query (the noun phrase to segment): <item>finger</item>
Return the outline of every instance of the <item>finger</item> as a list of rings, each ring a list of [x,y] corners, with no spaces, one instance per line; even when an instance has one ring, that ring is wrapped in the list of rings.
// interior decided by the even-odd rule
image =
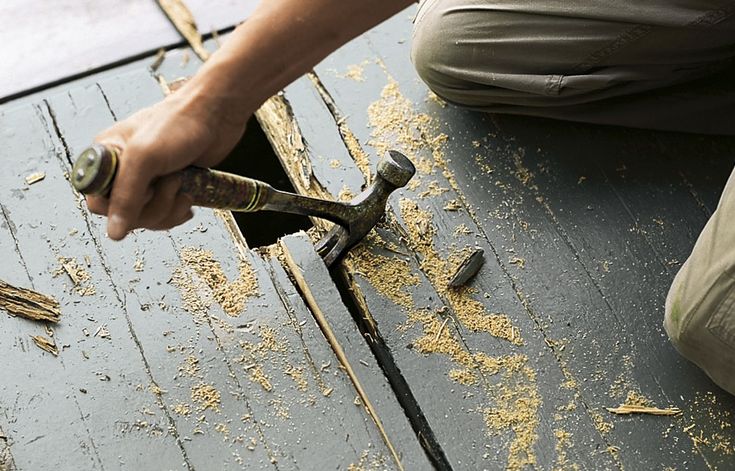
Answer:
[[[137,223],[136,226],[149,228],[155,226],[169,216],[173,211],[178,192],[181,186],[181,179],[176,175],[169,175],[160,179],[154,184],[153,191],[153,195],[149,202],[144,206]]]
[[[94,196],[90,195],[85,197],[88,208],[92,213],[99,215],[107,215],[109,203],[109,199],[101,196]]]
[[[187,196],[182,194],[178,194],[172,210],[167,217],[154,226],[148,228],[152,230],[167,230],[182,224],[193,218],[193,212],[191,206],[191,199]]]
[[[124,150],[121,156],[118,171],[111,191],[108,212],[108,224],[107,229],[109,237],[114,240],[122,240],[129,230],[135,228],[149,192],[149,187],[153,177],[156,173],[155,169],[150,164],[156,160],[149,155],[144,158],[137,149],[131,146]]]

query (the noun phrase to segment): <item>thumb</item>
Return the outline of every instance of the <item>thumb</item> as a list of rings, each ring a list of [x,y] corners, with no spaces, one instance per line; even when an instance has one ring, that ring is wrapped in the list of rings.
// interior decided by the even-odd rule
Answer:
[[[122,153],[117,174],[110,195],[108,211],[108,222],[107,229],[108,237],[114,240],[122,240],[130,230],[135,228],[143,207],[146,203],[146,199],[150,192],[150,185],[154,176],[153,169],[147,168],[142,162],[152,160],[138,158],[129,147]]]

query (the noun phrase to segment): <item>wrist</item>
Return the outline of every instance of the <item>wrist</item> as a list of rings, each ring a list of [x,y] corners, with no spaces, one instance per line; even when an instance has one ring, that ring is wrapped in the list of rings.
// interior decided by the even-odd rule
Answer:
[[[258,107],[260,103],[253,103],[250,97],[240,91],[238,85],[234,83],[232,73],[220,64],[217,64],[213,61],[206,64],[179,90],[169,98],[181,99],[181,105],[186,112],[210,122],[222,122],[235,126],[243,126]]]

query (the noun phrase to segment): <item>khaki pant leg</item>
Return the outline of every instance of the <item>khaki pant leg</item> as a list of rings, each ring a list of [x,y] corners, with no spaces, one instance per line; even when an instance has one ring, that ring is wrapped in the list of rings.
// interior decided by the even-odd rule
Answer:
[[[667,296],[664,326],[672,342],[683,355],[699,366],[721,387],[735,395],[735,172],[733,170],[716,210],[700,235],[690,256],[677,275]]]
[[[578,121],[648,128],[735,135],[735,0],[651,0],[644,2],[633,0],[424,0],[419,7],[415,23],[412,57],[418,73],[433,91],[450,102],[482,111],[540,116]]]

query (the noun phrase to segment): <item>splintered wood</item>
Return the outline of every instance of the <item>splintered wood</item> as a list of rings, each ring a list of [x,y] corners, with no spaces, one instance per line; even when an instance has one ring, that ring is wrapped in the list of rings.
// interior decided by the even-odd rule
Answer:
[[[205,62],[209,57],[210,53],[204,48],[201,35],[198,31],[196,23],[191,12],[182,0],[158,0],[158,3],[168,18],[179,32],[190,45],[199,58]]]
[[[35,344],[41,349],[57,357],[59,353],[55,342],[51,339],[40,335],[31,336],[31,337]]]
[[[4,309],[10,316],[17,316],[32,320],[59,323],[61,314],[59,304],[55,299],[46,295],[27,289],[12,286],[0,279],[0,308]]]
[[[681,414],[681,409],[674,407],[660,408],[650,405],[650,401],[635,391],[629,391],[625,402],[619,406],[614,408],[605,408],[608,412],[619,415],[641,414],[665,416],[673,416]]]

